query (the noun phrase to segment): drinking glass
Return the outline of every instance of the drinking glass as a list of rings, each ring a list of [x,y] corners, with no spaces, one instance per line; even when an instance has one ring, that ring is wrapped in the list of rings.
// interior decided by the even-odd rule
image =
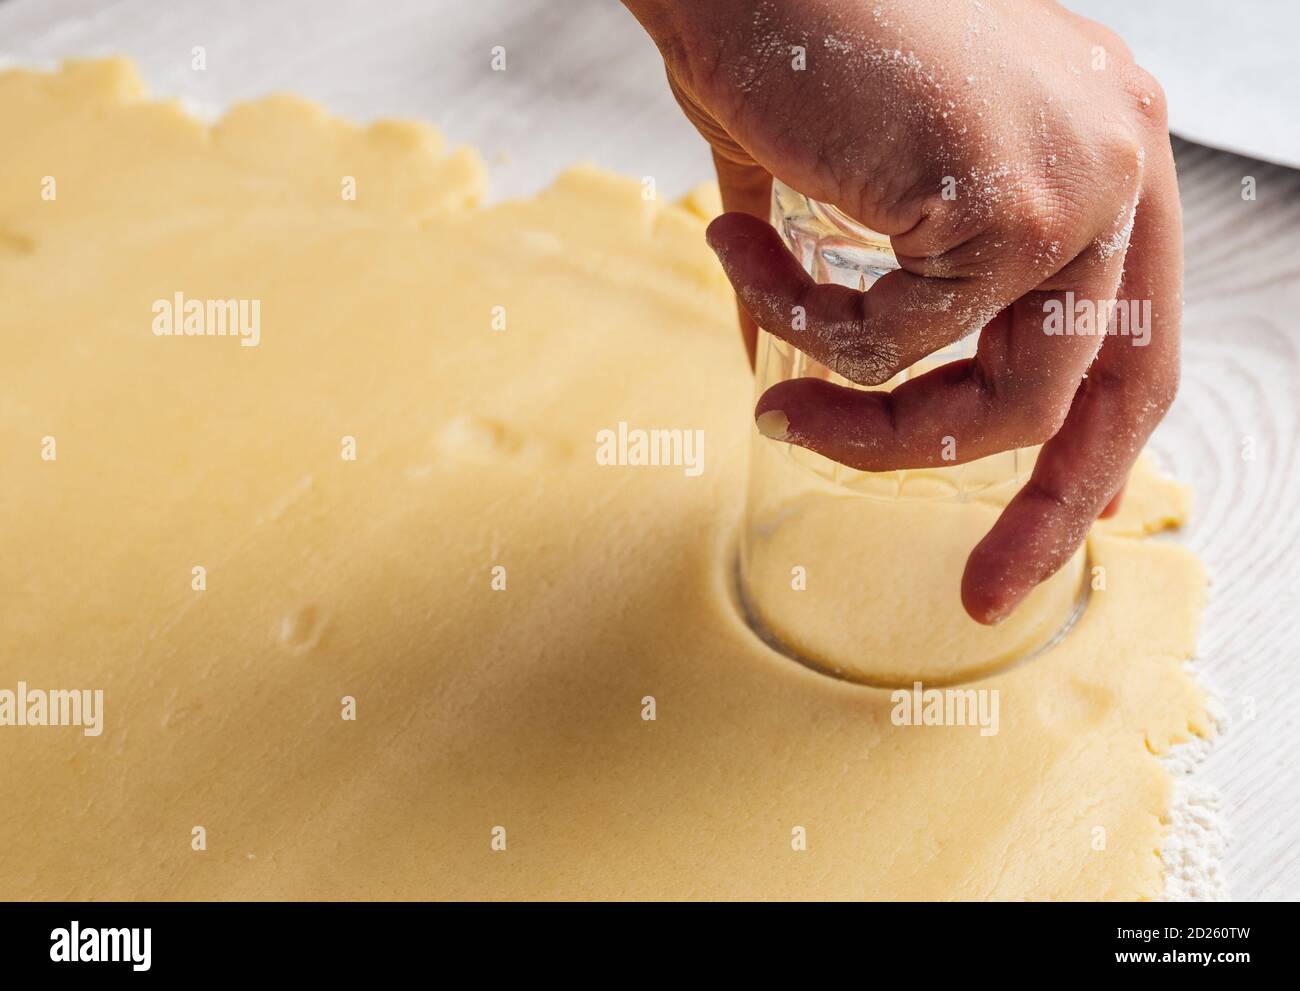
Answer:
[[[1061,640],[1083,611],[1089,590],[1086,548],[1081,548],[1063,568],[1037,588],[1000,625],[984,626],[967,617],[960,600],[960,582],[967,556],[1030,474],[1036,450],[1011,450],[965,464],[885,472],[860,472],[802,448],[753,432],[747,500],[737,562],[739,598],[751,627],[773,646],[802,663],[844,679],[886,687],[952,684],[977,679],[1035,656]],[[773,186],[772,223],[813,279],[864,289],[898,266],[888,240],[829,205],[813,201],[778,181]],[[759,330],[756,360],[756,396],[783,379],[812,377],[859,388],[771,333]],[[974,354],[975,334],[907,368],[880,388],[888,389],[939,364]]]

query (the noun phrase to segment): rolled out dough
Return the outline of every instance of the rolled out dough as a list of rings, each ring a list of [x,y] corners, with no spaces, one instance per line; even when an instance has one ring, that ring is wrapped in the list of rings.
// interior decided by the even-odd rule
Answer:
[[[1204,585],[1198,563],[1181,547],[1137,538],[1183,517],[1183,494],[1143,466],[1121,516],[1091,538],[1108,583],[1063,647],[980,686],[1000,691],[1000,730],[891,724],[889,693],[833,681],[773,653],[742,624],[729,595],[729,563],[744,485],[751,391],[727,286],[701,237],[717,195],[704,190],[678,205],[642,198],[642,183],[578,167],[534,200],[476,209],[484,173],[472,151],[448,152],[430,128],[402,122],[355,128],[289,96],[239,106],[211,128],[146,98],[130,63],[111,59],[0,75],[0,338],[5,356],[0,402],[0,686],[104,689],[103,734],[90,738],[74,727],[0,726],[0,898],[1134,898],[1161,894],[1160,839],[1172,789],[1156,755],[1207,726],[1201,694],[1186,672]],[[151,304],[185,297],[260,300],[260,341],[153,334]],[[704,469],[596,464],[594,436],[623,422],[637,429],[704,430]]]

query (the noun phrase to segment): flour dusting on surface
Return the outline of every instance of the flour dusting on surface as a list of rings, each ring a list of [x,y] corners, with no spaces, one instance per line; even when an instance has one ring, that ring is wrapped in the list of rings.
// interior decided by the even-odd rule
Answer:
[[[1173,779],[1173,794],[1166,824],[1166,836],[1159,852],[1164,866],[1165,888],[1163,901],[1224,901],[1230,899],[1223,863],[1229,841],[1226,821],[1221,809],[1221,795],[1216,787],[1202,780],[1197,771],[1227,727],[1227,711],[1207,686],[1200,672],[1195,673],[1207,693],[1206,711],[1215,728],[1214,735],[1207,738],[1197,737],[1172,749],[1162,762]]]

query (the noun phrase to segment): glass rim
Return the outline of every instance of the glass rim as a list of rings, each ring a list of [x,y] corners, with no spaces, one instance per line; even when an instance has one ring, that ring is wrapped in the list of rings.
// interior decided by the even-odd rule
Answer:
[[[774,177],[773,182],[775,203],[779,205],[782,198],[791,197],[803,202],[812,216],[848,238],[859,241],[870,247],[882,247],[892,252],[890,237],[877,231],[854,219],[842,210],[832,204],[813,199],[798,191],[781,180]]]

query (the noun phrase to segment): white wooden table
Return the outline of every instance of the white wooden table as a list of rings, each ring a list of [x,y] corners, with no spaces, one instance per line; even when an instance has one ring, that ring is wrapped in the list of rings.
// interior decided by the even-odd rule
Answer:
[[[625,173],[654,176],[662,193],[674,197],[710,175],[710,158],[663,85],[661,64],[633,21],[614,0],[163,0],[0,0],[0,59],[45,64],[70,56],[127,54],[136,60],[155,94],[184,97],[210,111],[278,89],[303,93],[340,115],[360,120],[399,115],[431,120],[453,140],[479,146],[490,165],[493,198],[526,195],[547,185],[561,168],[583,158]],[[1153,443],[1169,466],[1197,489],[1194,524],[1181,536],[1202,555],[1215,579],[1200,641],[1204,678],[1217,689],[1233,723],[1201,773],[1221,789],[1234,840],[1227,865],[1233,895],[1242,899],[1300,897],[1300,508],[1300,173],[1181,143],[1179,153],[1187,225],[1186,360],[1181,397]],[[508,72],[488,70],[493,45],[507,46]],[[1258,200],[1242,200],[1242,178],[1249,175],[1257,182]],[[206,71],[191,69],[193,47],[206,49]]]

